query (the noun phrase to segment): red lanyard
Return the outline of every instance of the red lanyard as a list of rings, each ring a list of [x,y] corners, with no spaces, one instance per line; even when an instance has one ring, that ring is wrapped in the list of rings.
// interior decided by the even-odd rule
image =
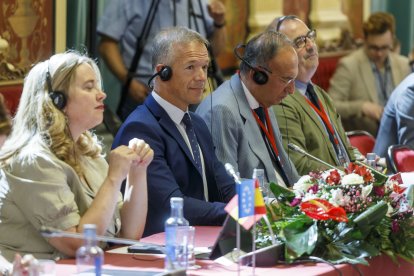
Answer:
[[[334,139],[335,145],[339,145],[339,143],[333,127],[325,110],[320,100],[318,98],[319,107],[320,105],[321,110],[320,110],[305,96],[304,95],[305,99],[312,108],[319,116],[323,121]]]
[[[276,156],[280,161],[278,150],[276,146],[275,139],[273,131],[271,121],[270,123],[270,118],[268,113],[267,108],[263,108],[265,112],[266,121],[267,129],[266,127],[260,119],[254,110],[252,110],[252,113],[256,121],[265,134],[273,150],[276,155]]]

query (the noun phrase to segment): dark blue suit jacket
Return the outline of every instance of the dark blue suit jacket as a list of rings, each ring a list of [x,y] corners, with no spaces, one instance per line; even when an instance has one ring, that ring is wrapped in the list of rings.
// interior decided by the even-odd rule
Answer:
[[[132,138],[144,139],[154,151],[154,159],[148,167],[148,212],[144,235],[145,236],[164,231],[164,223],[170,214],[170,197],[184,197],[184,217],[193,225],[221,225],[226,217],[225,204],[235,195],[235,184],[233,179],[228,176],[222,163],[218,162],[210,133],[204,121],[197,115],[190,112],[196,135],[204,158],[205,170],[208,188],[209,202],[204,201],[202,176],[198,171],[192,157],[190,150],[176,126],[162,107],[161,107],[150,94],[142,105],[136,108],[122,125],[114,140],[113,148],[122,145],[127,145]]]

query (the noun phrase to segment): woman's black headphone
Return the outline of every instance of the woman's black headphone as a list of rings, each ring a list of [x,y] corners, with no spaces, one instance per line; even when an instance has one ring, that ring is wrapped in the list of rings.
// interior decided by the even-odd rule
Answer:
[[[263,85],[267,83],[268,79],[268,75],[264,70],[259,68],[252,65],[246,60],[241,56],[239,55],[238,51],[240,48],[244,48],[247,46],[243,44],[238,44],[234,49],[234,53],[238,59],[239,59],[243,62],[250,68],[254,71],[253,76],[253,80],[256,84],[261,85]]]
[[[51,75],[49,71],[49,63],[48,66],[46,74],[46,82],[47,84],[49,97],[50,97],[55,107],[60,110],[64,110],[62,109],[66,106],[67,100],[65,94],[61,91],[54,91],[52,88],[52,80]]]

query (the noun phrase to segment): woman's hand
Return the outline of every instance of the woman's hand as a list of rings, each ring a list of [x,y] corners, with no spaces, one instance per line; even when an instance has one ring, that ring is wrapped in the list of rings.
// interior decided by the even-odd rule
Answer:
[[[151,162],[153,160],[154,152],[148,144],[143,140],[135,138],[134,138],[129,141],[129,145],[128,147],[134,151],[137,155],[139,158],[132,163],[136,165],[140,168],[147,169],[148,166]]]
[[[126,177],[133,163],[141,162],[141,157],[137,154],[135,150],[129,147],[123,145],[116,148],[110,152],[109,158],[109,162],[108,177],[110,180],[120,184]]]

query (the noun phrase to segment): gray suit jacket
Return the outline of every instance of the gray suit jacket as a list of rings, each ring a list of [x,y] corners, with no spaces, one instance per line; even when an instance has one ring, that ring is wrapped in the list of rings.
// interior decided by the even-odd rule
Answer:
[[[355,129],[366,130],[375,136],[378,130],[379,122],[367,117],[362,114],[362,104],[366,101],[375,103],[379,103],[375,79],[369,60],[362,47],[349,55],[341,59],[338,64],[335,73],[330,81],[329,94],[333,99],[338,112],[341,116],[345,130],[353,130]],[[407,58],[390,52],[389,58],[394,85],[397,86],[410,72],[409,64]]]
[[[196,111],[205,121],[211,132],[216,149],[216,154],[219,160],[224,163],[231,163],[239,173],[242,178],[252,178],[253,168],[260,168],[264,169],[267,181],[277,182],[276,176],[271,157],[263,140],[260,128],[255,120],[244,93],[239,76],[236,74],[229,80],[222,84],[219,88],[206,98],[203,101],[198,107]],[[283,148],[281,136],[275,116],[270,107],[269,113],[281,161],[284,166],[286,176],[287,176],[290,182],[285,184],[290,187],[297,181],[299,177],[296,169],[289,159]]]

